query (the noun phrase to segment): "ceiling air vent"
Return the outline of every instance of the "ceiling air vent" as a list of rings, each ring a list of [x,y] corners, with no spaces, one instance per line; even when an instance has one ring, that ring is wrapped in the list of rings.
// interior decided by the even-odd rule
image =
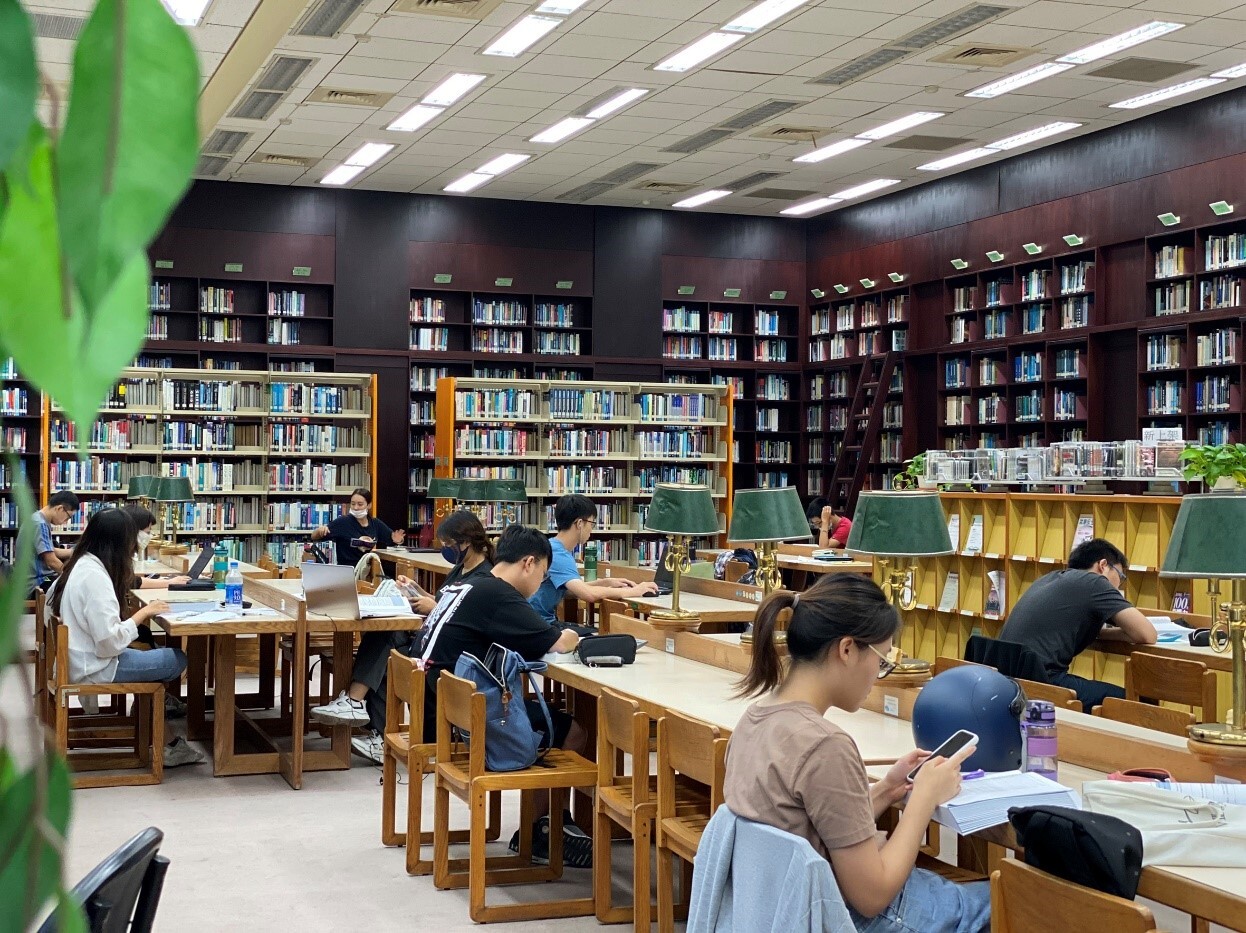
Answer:
[[[1146,83],[1153,83],[1166,80],[1197,67],[1194,65],[1185,63],[1134,57],[1115,62],[1093,71],[1085,72],[1086,76]]]
[[[349,21],[365,6],[366,0],[322,0],[312,5],[291,31],[292,35],[330,38],[336,36]]]
[[[957,47],[942,54],[928,59],[935,63],[958,65],[975,68],[999,68],[1007,66],[1032,55],[1040,54],[1039,50],[1017,47],[974,45],[966,45]]]
[[[634,162],[616,169],[600,177],[595,181],[615,185],[621,185],[633,181],[650,172],[662,167],[662,164],[654,163]]]
[[[274,91],[289,91],[315,62],[312,58],[277,55],[268,64],[261,73],[254,86],[257,90]]]
[[[909,50],[894,48],[881,48],[838,67],[831,71],[810,80],[808,84],[835,86],[845,85],[906,57],[910,54]]]
[[[475,20],[481,20],[501,4],[501,0],[399,0],[390,8],[390,12],[443,16]]]
[[[762,188],[747,193],[743,196],[752,198],[776,200],[797,201],[811,196],[816,193],[812,191],[776,188]]]
[[[789,143],[808,142],[812,139],[817,139],[828,133],[830,129],[818,127],[779,125],[774,125],[762,129],[750,135],[750,138],[768,140]]]
[[[971,142],[972,140],[965,138],[944,137],[927,135],[912,135],[884,144],[885,148],[934,152],[942,151]]]
[[[341,89],[322,86],[317,88],[308,95],[304,102],[311,102],[358,106],[373,108],[378,108],[385,105],[393,97],[392,93],[358,90]]]
[[[911,50],[918,50],[942,43],[953,37],[961,34],[1003,14],[1012,11],[1012,7],[979,4],[975,4],[943,17],[890,44]]]
[[[615,187],[613,183],[594,181],[579,186],[569,191],[557,196],[559,199],[580,202],[596,197],[609,191]]]
[[[197,176],[219,175],[227,166],[230,161],[228,157],[220,156],[201,156],[197,164],[195,172]]]
[[[201,147],[201,152],[213,154],[234,155],[249,138],[252,134],[248,132],[218,129],[211,134]]]
[[[719,123],[719,127],[736,131],[748,129],[759,125],[767,120],[800,106],[806,102],[800,101],[782,100],[772,99],[749,109]]]
[[[759,171],[727,183],[723,187],[737,193],[783,176],[787,173]]]
[[[733,130],[712,128],[693,135],[664,148],[662,152],[688,154],[693,153],[709,147],[720,141],[733,135]]]
[[[76,40],[85,24],[87,18],[80,16],[61,15],[38,12],[32,14],[34,20],[36,35],[43,38],[72,40]]]
[[[653,193],[680,193],[692,189],[695,185],[691,183],[680,183],[656,181],[649,181],[633,186],[633,189]]]
[[[266,120],[282,100],[284,96],[283,92],[261,91],[249,92],[230,113],[229,117],[237,119],[260,120]]]
[[[274,166],[304,169],[310,168],[318,160],[314,158],[268,153],[255,153],[248,161],[252,163]]]

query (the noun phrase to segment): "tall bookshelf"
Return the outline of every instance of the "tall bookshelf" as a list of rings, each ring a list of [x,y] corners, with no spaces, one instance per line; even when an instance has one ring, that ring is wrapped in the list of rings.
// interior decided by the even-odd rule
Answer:
[[[10,357],[0,362],[0,428],[3,453],[15,455],[18,469],[24,472],[34,492],[38,497],[42,458],[46,449],[41,429],[42,395],[21,377]],[[13,558],[18,525],[30,517],[20,514],[12,492],[13,476],[7,461],[0,460],[0,560],[11,562]]]
[[[408,313],[411,350],[426,353],[474,354],[504,357],[538,358],[554,366],[559,361],[592,354],[592,310],[590,297],[568,295],[516,294],[508,291],[471,292],[419,288],[411,290]]]
[[[594,500],[599,511],[595,535],[601,556],[615,561],[652,563],[663,539],[642,530],[651,492],[655,482],[687,482],[708,484],[723,517],[721,528],[725,532],[732,492],[732,394],[729,386],[653,384],[588,381],[487,380],[449,376],[438,380],[436,397],[435,476],[523,479],[530,500],[512,511],[488,504],[480,512],[489,530],[498,532],[508,520],[517,520],[553,532],[553,503],[564,493],[583,493]]]
[[[799,307],[780,303],[708,302],[669,298],[664,300],[662,314],[662,359],[676,361],[708,361],[712,363],[754,363],[758,365],[794,363],[798,361]]]
[[[375,487],[375,387],[371,374],[240,371],[207,376],[199,369],[130,368],[124,371],[88,433],[88,459],[78,461],[75,428],[56,405],[45,405],[43,437],[48,453],[43,495],[66,488],[78,494],[83,505],[64,533],[78,534],[95,510],[125,502],[129,479],[136,475],[189,476],[196,499],[175,507],[180,540],[224,540],[234,557],[254,562],[264,552],[281,564],[298,563],[309,530],[341,514],[341,505],[355,486]]]

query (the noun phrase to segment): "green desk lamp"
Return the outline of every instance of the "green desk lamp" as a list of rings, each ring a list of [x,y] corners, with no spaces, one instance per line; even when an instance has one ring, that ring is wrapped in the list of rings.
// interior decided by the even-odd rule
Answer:
[[[700,618],[694,613],[680,609],[681,577],[689,569],[688,538],[692,536],[715,535],[719,533],[719,518],[708,486],[670,483],[658,483],[655,487],[645,521],[645,530],[667,535],[670,539],[665,558],[665,566],[672,574],[671,610],[659,609],[647,614],[651,623],[661,628],[694,630],[700,625]]]
[[[151,491],[152,502],[161,504],[162,524],[167,520],[164,516],[171,515],[171,545],[177,546],[176,538],[178,527],[176,510],[172,507],[176,503],[193,501],[194,497],[189,477],[183,476],[158,477]]]
[[[763,598],[781,586],[781,577],[777,561],[776,544],[781,541],[811,538],[810,527],[796,489],[792,487],[737,490],[734,497],[731,521],[727,536],[729,544],[751,542],[761,546],[755,578],[757,584],[763,588]],[[752,623],[741,636],[741,644],[747,645],[752,643]],[[775,641],[785,641],[785,625],[781,623]]]
[[[858,554],[875,556],[882,579],[880,585],[889,601],[900,611],[911,611],[916,603],[916,584],[909,584],[910,575],[915,580],[917,565],[911,559],[906,566],[901,566],[901,559],[922,556],[939,556],[953,553],[943,509],[938,493],[902,491],[861,492],[858,498],[845,550]],[[903,596],[906,585],[910,588],[908,597]]]

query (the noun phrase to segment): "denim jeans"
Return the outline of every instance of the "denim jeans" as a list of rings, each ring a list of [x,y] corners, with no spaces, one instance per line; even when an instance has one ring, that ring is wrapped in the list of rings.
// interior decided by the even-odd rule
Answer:
[[[118,656],[118,663],[114,676],[114,683],[165,682],[179,678],[188,665],[186,655],[179,649],[165,647],[148,650],[126,649]]]
[[[1050,678],[1050,682],[1055,685],[1073,689],[1082,703],[1084,712],[1090,714],[1094,706],[1102,705],[1104,698],[1111,697],[1122,699],[1127,698],[1125,692],[1121,687],[1107,683],[1084,678],[1066,672]]]
[[[979,933],[990,928],[990,890],[988,881],[957,884],[926,870],[914,868],[901,891],[883,912],[872,918],[865,918],[849,907],[849,911],[858,933]]]

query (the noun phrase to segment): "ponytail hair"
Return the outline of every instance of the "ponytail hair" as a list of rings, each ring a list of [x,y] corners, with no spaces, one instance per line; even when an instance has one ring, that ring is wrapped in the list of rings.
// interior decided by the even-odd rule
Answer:
[[[737,696],[751,697],[773,690],[783,679],[782,663],[775,641],[779,623],[786,623],[787,646],[792,665],[821,662],[829,651],[846,637],[864,645],[875,645],[894,637],[900,629],[901,618],[876,583],[861,574],[831,574],[823,576],[808,590],[800,594],[781,589],[770,594],[758,608],[753,625],[753,651],[749,670],[738,684]]]
[[[440,540],[453,542],[458,545],[466,544],[471,550],[481,554],[491,563],[495,562],[495,552],[493,543],[489,539],[485,529],[479,518],[472,512],[465,510],[456,510],[443,520],[436,530],[436,535]]]

